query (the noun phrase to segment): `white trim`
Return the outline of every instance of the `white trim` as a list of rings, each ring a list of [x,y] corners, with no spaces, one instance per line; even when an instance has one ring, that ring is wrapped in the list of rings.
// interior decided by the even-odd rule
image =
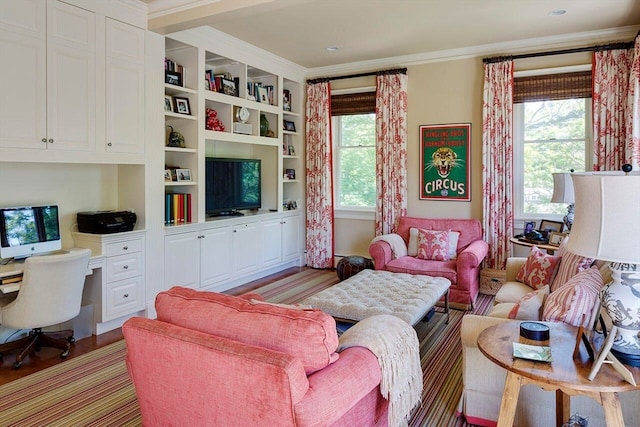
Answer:
[[[337,219],[363,220],[375,221],[375,215],[374,208],[367,208],[367,210],[363,209],[362,210],[353,208],[354,209],[338,209],[334,211],[334,218]]]

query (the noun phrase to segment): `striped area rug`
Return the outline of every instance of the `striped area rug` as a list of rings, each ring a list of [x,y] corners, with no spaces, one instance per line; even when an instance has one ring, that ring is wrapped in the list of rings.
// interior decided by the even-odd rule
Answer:
[[[124,361],[126,349],[124,341],[120,341],[20,379],[0,387],[0,426],[141,426],[141,421],[134,389],[129,379]],[[462,391],[462,375],[461,346],[459,335],[461,319],[465,311],[451,310],[449,324],[445,324],[442,316],[438,314],[428,323],[420,323],[417,328],[421,343],[421,362],[424,374],[423,405],[414,412],[409,426],[424,426],[469,427],[464,421],[455,417],[456,407]],[[335,271],[307,269],[301,272],[253,290],[272,302],[285,303],[295,303],[338,282]],[[480,295],[474,313],[483,314],[491,306],[493,297]]]

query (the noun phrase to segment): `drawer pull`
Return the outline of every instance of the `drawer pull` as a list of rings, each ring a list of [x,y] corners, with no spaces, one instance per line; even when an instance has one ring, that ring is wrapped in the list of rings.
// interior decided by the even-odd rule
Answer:
[[[128,268],[128,265],[124,265],[123,268],[125,270],[129,269]]]
[[[129,296],[129,294],[124,294],[123,296],[124,298],[128,298]]]
[[[128,246],[124,246],[123,249],[124,251],[125,249],[125,251],[129,249]]]

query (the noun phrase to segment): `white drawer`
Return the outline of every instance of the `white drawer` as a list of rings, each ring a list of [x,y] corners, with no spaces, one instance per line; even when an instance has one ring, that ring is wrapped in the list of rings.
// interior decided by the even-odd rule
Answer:
[[[142,239],[133,239],[120,242],[115,242],[106,244],[106,255],[107,257],[120,255],[128,253],[140,252],[142,249]]]
[[[106,288],[106,315],[104,321],[108,320],[139,311],[144,309],[143,276],[122,280],[108,284]]]
[[[141,275],[142,273],[142,253],[139,252],[116,256],[107,258],[106,262],[107,266],[107,270],[106,279],[107,283]]]

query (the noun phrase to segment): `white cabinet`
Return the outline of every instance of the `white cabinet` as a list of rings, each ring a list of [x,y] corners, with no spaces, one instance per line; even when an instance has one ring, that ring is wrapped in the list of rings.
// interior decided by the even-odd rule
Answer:
[[[145,230],[110,234],[93,234],[76,232],[72,233],[76,246],[91,249],[93,256],[105,256],[104,270],[102,274],[103,280],[100,287],[91,289],[92,295],[87,296],[97,307],[94,316],[99,323],[107,322],[137,313],[145,309]]]
[[[227,279],[231,276],[231,227],[219,227],[192,232],[172,234],[165,237],[165,289],[175,286],[181,286],[193,288],[206,287]]]
[[[4,65],[0,69],[0,147],[88,151],[95,150],[96,112],[96,66],[95,13],[57,1],[32,1],[16,2],[0,1],[0,48]]]
[[[288,261],[295,260],[300,258],[301,238],[301,219],[300,215],[296,214],[292,215],[283,216],[282,221],[282,261]]]
[[[105,151],[116,153],[143,153],[145,141],[145,89],[145,59],[144,30],[112,19],[106,18],[106,114]]]
[[[255,271],[258,267],[261,259],[262,247],[262,225],[257,221],[233,225],[232,243],[233,259],[233,272],[235,276],[239,276],[246,275]]]
[[[262,262],[265,267],[278,264],[286,261],[297,260],[300,256],[300,216],[296,214],[294,215],[287,215],[276,219],[263,222],[263,248],[262,252],[263,258]]]

